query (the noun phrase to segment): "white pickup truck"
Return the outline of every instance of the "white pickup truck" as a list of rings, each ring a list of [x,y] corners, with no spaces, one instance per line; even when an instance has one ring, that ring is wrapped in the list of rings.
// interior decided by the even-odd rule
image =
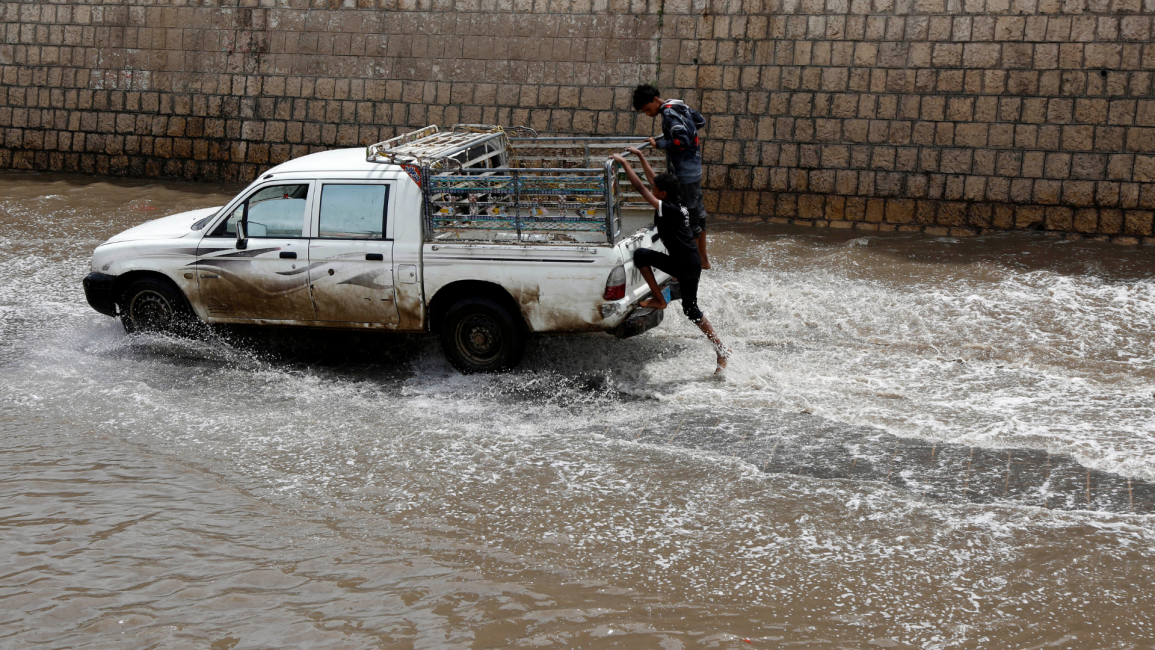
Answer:
[[[127,332],[170,329],[198,318],[201,322],[438,333],[447,358],[462,372],[504,371],[518,365],[530,333],[609,332],[625,338],[659,325],[663,312],[636,308],[650,292],[631,260],[638,246],[660,247],[652,223],[624,236],[623,221],[645,224],[648,215],[619,190],[619,169],[603,157],[590,165],[590,151],[623,146],[609,138],[511,138],[501,128],[459,124],[446,131],[432,126],[362,149],[333,150],[301,157],[268,170],[224,207],[191,211],[151,221],[117,234],[95,249],[84,287],[88,303],[100,313],[120,317]],[[677,285],[660,275],[666,293],[676,297]]]

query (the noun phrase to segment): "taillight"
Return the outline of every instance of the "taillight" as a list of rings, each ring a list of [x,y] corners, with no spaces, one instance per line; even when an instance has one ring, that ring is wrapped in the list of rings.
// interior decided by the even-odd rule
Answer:
[[[621,299],[625,297],[626,287],[626,275],[624,267],[620,265],[612,270],[607,280],[603,299],[612,301]]]

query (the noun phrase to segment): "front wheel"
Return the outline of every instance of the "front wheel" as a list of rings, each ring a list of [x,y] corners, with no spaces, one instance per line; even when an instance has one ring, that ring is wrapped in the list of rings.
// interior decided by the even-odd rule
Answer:
[[[520,362],[525,346],[524,334],[512,315],[495,301],[485,298],[465,298],[450,307],[442,320],[440,338],[443,350],[449,361],[462,373],[509,371]]]
[[[190,320],[187,307],[181,295],[167,283],[155,278],[145,278],[134,282],[125,290],[119,302],[122,324],[126,332],[130,334],[138,332],[174,332],[182,330]]]

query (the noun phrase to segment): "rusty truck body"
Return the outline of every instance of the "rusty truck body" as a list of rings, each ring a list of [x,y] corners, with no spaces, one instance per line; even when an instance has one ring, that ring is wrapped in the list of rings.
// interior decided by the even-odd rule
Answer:
[[[527,336],[537,333],[608,332],[625,338],[658,325],[663,313],[636,307],[650,292],[631,261],[638,246],[662,247],[639,205],[622,191],[618,167],[602,153],[623,144],[606,139],[516,137],[495,126],[457,125],[447,130],[432,126],[362,149],[332,150],[300,157],[268,170],[225,206],[182,213],[148,222],[113,236],[95,249],[84,285],[88,302],[99,312],[121,318],[127,332],[171,328],[182,321],[437,333],[448,358],[462,372],[505,370],[519,363]],[[677,290],[668,277],[658,276],[667,292]]]

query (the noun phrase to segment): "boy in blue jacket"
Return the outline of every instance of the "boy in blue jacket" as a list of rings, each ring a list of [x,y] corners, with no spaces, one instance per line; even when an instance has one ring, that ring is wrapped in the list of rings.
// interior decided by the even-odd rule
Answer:
[[[709,269],[710,265],[706,250],[706,214],[704,209],[701,185],[702,173],[702,160],[698,132],[705,124],[704,117],[680,100],[661,99],[659,89],[647,83],[636,87],[633,96],[633,107],[650,117],[661,115],[663,136],[659,139],[648,138],[650,145],[667,153],[667,171],[675,175],[679,183],[679,196],[681,204],[690,211],[691,223],[700,256],[702,269]]]

